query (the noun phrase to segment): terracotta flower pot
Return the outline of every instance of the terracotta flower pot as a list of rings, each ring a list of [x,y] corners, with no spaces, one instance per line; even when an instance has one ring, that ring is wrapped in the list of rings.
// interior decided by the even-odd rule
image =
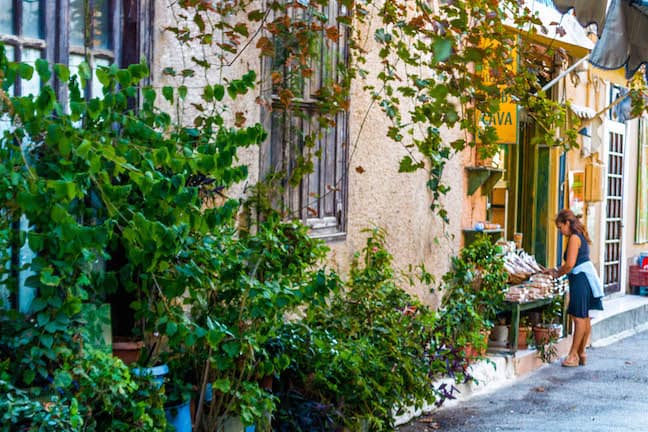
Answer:
[[[518,349],[525,349],[529,346],[528,345],[527,341],[528,335],[531,330],[529,327],[520,327],[518,331],[518,335],[517,344]]]
[[[558,337],[558,329],[549,327],[537,326],[533,327],[534,338],[536,345],[546,345],[550,340],[551,336]]]
[[[143,341],[135,340],[131,340],[124,338],[115,337],[112,344],[112,349],[113,355],[121,359],[124,363],[128,365],[134,363],[139,359],[142,349],[144,345]]]
[[[470,363],[476,360],[485,356],[487,351],[488,344],[488,340],[490,335],[490,331],[482,331],[481,334],[483,338],[483,342],[479,348],[475,347],[472,343],[468,343],[464,346],[463,350],[466,360]]]

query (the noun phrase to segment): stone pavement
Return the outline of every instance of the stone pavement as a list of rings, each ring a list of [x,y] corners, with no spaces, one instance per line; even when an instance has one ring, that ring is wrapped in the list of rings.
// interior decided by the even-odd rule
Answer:
[[[603,346],[588,349],[588,363],[585,367],[569,368],[561,367],[559,361],[549,364],[515,381],[511,384],[422,416],[405,425],[398,427],[398,432],[424,432],[437,430],[450,432],[533,431],[607,432],[648,431],[648,330]]]

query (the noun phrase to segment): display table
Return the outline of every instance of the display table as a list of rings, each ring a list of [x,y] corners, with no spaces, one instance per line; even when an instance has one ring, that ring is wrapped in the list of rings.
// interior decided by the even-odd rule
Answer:
[[[519,329],[520,317],[520,313],[523,311],[530,310],[547,306],[551,304],[554,298],[552,297],[545,298],[524,302],[505,302],[504,310],[511,312],[511,323],[509,335],[510,352],[514,354],[517,350]],[[566,294],[562,294],[563,298],[562,329],[562,333],[561,337],[565,337],[567,334],[567,319],[566,308],[567,310]]]

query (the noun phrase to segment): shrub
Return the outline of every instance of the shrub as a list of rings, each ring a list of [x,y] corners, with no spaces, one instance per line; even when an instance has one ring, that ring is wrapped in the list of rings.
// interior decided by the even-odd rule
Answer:
[[[286,324],[276,342],[290,359],[290,367],[280,375],[280,383],[274,388],[280,400],[279,408],[274,425],[278,430],[332,430],[343,423],[356,431],[365,425],[372,430],[391,430],[395,411],[403,407],[417,406],[434,401],[443,394],[432,386],[432,377],[447,374],[447,365],[432,360],[436,354],[429,352],[436,315],[405,292],[399,285],[405,280],[398,277],[392,265],[392,258],[385,246],[385,232],[377,228],[369,231],[367,242],[361,253],[356,254],[344,289],[335,293],[327,303],[309,307],[303,320]]]

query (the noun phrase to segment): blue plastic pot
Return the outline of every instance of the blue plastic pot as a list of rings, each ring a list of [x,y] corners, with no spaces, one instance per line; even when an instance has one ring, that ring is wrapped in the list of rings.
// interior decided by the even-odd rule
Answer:
[[[164,364],[159,366],[148,368],[134,368],[133,373],[138,376],[152,376],[154,381],[156,382],[158,388],[161,387],[164,382],[164,377],[169,371],[168,365]]]
[[[174,427],[177,432],[192,432],[190,405],[190,401],[188,401],[178,405],[165,408],[165,412],[168,423]]]

